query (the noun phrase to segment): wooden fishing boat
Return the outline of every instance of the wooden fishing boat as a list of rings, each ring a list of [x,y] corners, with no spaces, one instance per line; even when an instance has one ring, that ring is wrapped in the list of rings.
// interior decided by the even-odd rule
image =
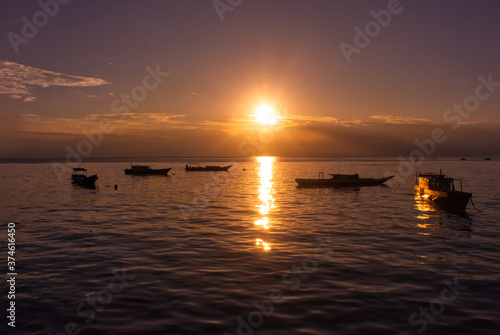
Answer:
[[[72,182],[81,186],[88,187],[95,187],[95,183],[98,179],[99,178],[97,174],[95,175],[87,176],[87,170],[83,168],[74,168],[73,171],[71,178]]]
[[[438,206],[445,209],[457,211],[464,211],[473,193],[462,192],[462,180],[460,179],[448,178],[441,173],[417,173],[416,176],[415,192],[427,198],[432,201]],[[455,187],[455,181],[460,181],[460,191],[457,191]]]
[[[143,176],[148,175],[167,175],[171,168],[159,169],[153,169],[149,166],[137,165],[131,165],[131,169],[126,169],[124,170],[125,174],[134,175],[139,175]]]
[[[372,186],[381,185],[395,176],[391,176],[382,178],[360,178],[358,174],[351,175],[335,174],[329,174],[333,177],[330,179],[323,179],[323,174],[321,171],[319,174],[320,179],[295,179],[299,187],[342,187],[365,186]]]
[[[205,167],[199,166],[194,166],[190,164],[186,164],[185,169],[187,171],[228,171],[229,169],[232,165],[226,166],[203,166]]]

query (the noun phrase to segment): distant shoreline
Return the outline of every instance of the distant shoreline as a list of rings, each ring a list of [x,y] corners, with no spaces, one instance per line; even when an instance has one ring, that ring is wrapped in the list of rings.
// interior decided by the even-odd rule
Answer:
[[[177,162],[181,163],[192,162],[246,162],[253,161],[254,157],[100,157],[98,158],[87,158],[83,160],[81,164],[90,163],[130,163],[153,162]],[[289,162],[311,161],[326,162],[330,161],[334,162],[345,161],[355,162],[358,161],[371,161],[376,162],[380,161],[393,162],[398,162],[399,160],[397,156],[387,157],[282,157],[276,156],[278,161]],[[40,164],[57,162],[61,163],[65,163],[65,158],[0,158],[0,164]],[[496,156],[444,156],[442,157],[432,157],[426,161],[461,161],[465,162],[470,161],[499,161],[500,157]],[[488,158],[491,160],[484,160]]]

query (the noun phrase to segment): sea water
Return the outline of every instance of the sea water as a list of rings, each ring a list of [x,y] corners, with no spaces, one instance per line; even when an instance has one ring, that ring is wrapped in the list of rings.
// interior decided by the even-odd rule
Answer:
[[[478,211],[469,204],[465,214],[458,215],[435,208],[429,201],[413,195],[414,173],[402,170],[400,161],[389,159],[282,159],[268,156],[240,160],[210,160],[207,165],[233,165],[228,172],[184,172],[187,159],[136,160],[141,164],[158,168],[173,167],[168,176],[129,176],[122,171],[129,166],[127,160],[92,161],[81,166],[100,176],[95,190],[72,185],[68,173],[58,180],[50,163],[5,163],[0,165],[2,248],[6,265],[8,222],[16,223],[15,334],[278,334],[497,334],[500,327],[500,290],[499,163],[495,160],[460,161],[456,158],[419,162],[418,171],[439,172],[463,180],[463,191],[471,192]],[[397,183],[390,181],[384,186],[336,189],[328,188],[297,188],[294,178],[316,178],[321,170],[327,178],[328,173],[358,174],[362,177],[398,176]],[[8,325],[9,284],[2,280],[2,334],[11,329]]]

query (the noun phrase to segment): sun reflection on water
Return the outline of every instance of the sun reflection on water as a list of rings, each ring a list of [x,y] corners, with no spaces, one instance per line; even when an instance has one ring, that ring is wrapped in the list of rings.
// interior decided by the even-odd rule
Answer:
[[[258,246],[262,246],[265,251],[270,250],[271,248],[268,243],[265,242],[261,239],[256,239],[256,245]]]
[[[275,157],[257,157],[257,161],[260,165],[258,170],[259,178],[259,201],[261,202],[256,205],[257,210],[262,216],[255,221],[254,224],[261,227],[266,230],[269,230],[271,226],[270,221],[268,216],[273,208],[275,208],[274,199],[272,195],[273,191],[273,166],[275,161]],[[262,246],[265,251],[271,250],[271,245],[260,239],[256,239],[256,246]]]
[[[259,208],[259,212],[263,215],[268,215],[271,209],[274,208],[274,198],[272,197],[273,185],[272,179],[273,177],[273,164],[276,158],[272,157],[257,157],[257,161],[258,161],[260,165],[259,170],[259,199],[262,203],[255,206]]]
[[[267,229],[269,229],[269,224],[268,226],[269,220],[267,217],[263,217],[265,218],[257,220],[254,222],[256,226],[257,225],[262,226],[262,228]]]

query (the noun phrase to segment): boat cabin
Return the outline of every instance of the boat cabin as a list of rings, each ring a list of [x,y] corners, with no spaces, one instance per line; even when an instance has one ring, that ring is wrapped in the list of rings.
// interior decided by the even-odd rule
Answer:
[[[131,168],[133,170],[149,170],[151,169],[150,166],[134,165],[132,165]]]
[[[73,170],[72,175],[75,176],[82,176],[86,177],[87,175],[87,170],[83,168],[73,168]]]
[[[421,191],[427,189],[437,191],[447,192],[451,192],[455,191],[454,178],[446,178],[444,174],[421,173],[417,173],[416,183],[416,187],[420,188]]]

